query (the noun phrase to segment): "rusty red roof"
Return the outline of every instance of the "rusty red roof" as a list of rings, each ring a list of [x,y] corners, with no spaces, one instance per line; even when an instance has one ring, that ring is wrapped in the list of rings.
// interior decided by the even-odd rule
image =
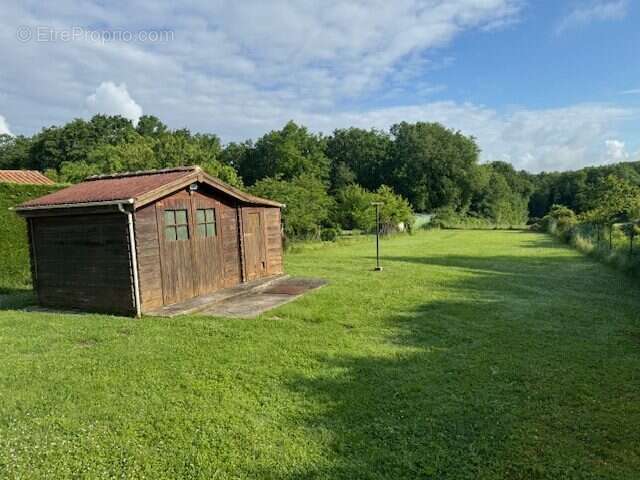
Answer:
[[[43,185],[52,185],[54,182],[38,171],[30,170],[0,170],[0,183],[34,184]]]
[[[139,206],[138,200],[150,201],[156,191],[167,193],[165,187],[169,188],[172,183],[176,186],[176,190],[183,187],[185,182],[200,180],[246,203],[259,204],[274,206],[282,206],[281,204],[247,194],[205,174],[198,166],[190,166],[161,170],[123,173],[90,177],[83,182],[53,193],[26,202],[18,206],[16,210],[26,210],[35,208],[60,207],[71,207],[79,205],[109,203],[120,201],[134,203]]]

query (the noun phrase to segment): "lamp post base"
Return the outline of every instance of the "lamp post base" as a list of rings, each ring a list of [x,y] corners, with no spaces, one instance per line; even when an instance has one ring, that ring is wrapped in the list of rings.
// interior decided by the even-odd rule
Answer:
[[[374,268],[374,271],[383,271],[383,267],[382,266],[378,266]]]

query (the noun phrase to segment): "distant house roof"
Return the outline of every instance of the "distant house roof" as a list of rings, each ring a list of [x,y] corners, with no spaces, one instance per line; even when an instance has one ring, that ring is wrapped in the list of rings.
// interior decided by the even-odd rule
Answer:
[[[52,185],[54,182],[38,171],[30,170],[0,170],[0,183],[34,184],[41,185]]]
[[[247,194],[207,174],[199,166],[190,166],[159,170],[135,172],[89,177],[83,182],[64,189],[26,202],[15,208],[16,211],[24,210],[54,208],[70,208],[79,206],[121,203],[132,203],[137,208],[196,182],[201,182],[247,204],[283,207],[280,203]]]

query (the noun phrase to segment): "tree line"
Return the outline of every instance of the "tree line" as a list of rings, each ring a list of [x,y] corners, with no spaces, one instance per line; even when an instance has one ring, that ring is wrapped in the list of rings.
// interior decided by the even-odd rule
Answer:
[[[123,117],[97,115],[89,120],[76,119],[64,125],[45,128],[33,136],[0,136],[0,169],[36,169],[61,182],[77,182],[94,174],[153,169],[193,164],[231,184],[286,203],[285,222],[288,235],[297,237],[322,236],[332,237],[339,228],[368,230],[372,228],[371,201],[384,201],[383,222],[390,230],[400,223],[411,224],[413,212],[437,213],[442,218],[454,217],[479,219],[490,225],[523,225],[530,217],[544,217],[554,204],[563,204],[579,214],[588,210],[593,190],[603,178],[612,175],[640,185],[640,169],[635,163],[588,169],[575,172],[533,174],[516,170],[506,162],[479,163],[480,150],[475,139],[436,123],[396,123],[388,131],[354,128],[337,129],[329,135],[312,133],[305,127],[292,122],[257,139],[223,145],[216,134],[193,133],[186,129],[171,130],[155,116],[143,116],[136,125]]]

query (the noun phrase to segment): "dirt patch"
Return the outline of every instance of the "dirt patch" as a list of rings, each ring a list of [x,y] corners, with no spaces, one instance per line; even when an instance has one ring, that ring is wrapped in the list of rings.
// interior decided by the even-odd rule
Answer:
[[[96,340],[92,339],[84,339],[76,342],[76,345],[80,348],[91,348],[95,347],[98,343]]]

